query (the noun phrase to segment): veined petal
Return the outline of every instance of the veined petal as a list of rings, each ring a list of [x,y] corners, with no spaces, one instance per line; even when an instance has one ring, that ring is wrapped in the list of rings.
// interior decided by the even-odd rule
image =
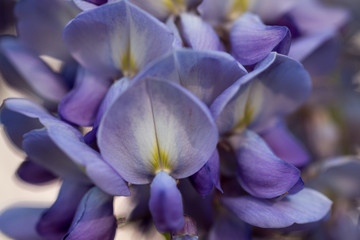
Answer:
[[[309,95],[311,90],[311,81],[309,75],[300,63],[283,55],[272,53],[264,60],[257,65],[255,70],[240,79],[222,93],[211,105],[211,109],[220,133],[224,134],[230,131],[242,130],[247,127],[255,131],[260,132],[278,121],[279,119],[293,111],[305,101]]]
[[[226,89],[247,73],[245,69],[231,56],[227,53],[211,51],[200,51],[184,49],[173,50],[173,53],[163,57],[147,67],[142,71],[133,79],[136,81],[148,76],[152,76],[160,79],[172,81],[181,85],[190,91],[202,100],[206,105],[210,106],[214,99],[222,93]]]
[[[104,193],[99,189],[93,186],[83,197],[77,209],[76,214],[73,221],[68,233],[64,237],[63,239],[72,240],[99,239],[106,240],[110,240],[114,239],[116,229],[117,225],[116,220],[113,213],[113,197]]]
[[[21,44],[20,40],[12,37],[2,37],[1,40],[1,47],[2,51],[15,68],[36,93],[43,98],[52,101],[56,102],[60,101],[62,97],[66,94],[68,90],[64,83],[62,78],[57,74],[51,70],[49,66],[44,63],[39,57],[27,49]]]
[[[12,238],[18,240],[30,240],[28,239],[37,240],[44,240],[44,238],[39,235],[36,230],[36,225],[41,216],[46,209],[45,208],[17,207],[12,208],[8,209],[1,213],[0,218],[0,229],[3,233]]]
[[[205,105],[189,92],[177,85],[168,82],[151,79],[145,79],[128,88],[125,92],[118,97],[106,113],[100,125],[98,133],[98,144],[103,157],[127,182],[138,184],[144,184],[149,183],[157,172],[162,170],[167,171],[176,179],[188,177],[198,171],[207,161],[215,149],[217,141],[217,132],[210,114]]]
[[[274,198],[283,194],[287,194],[299,181],[301,179],[300,172],[296,167],[275,156],[263,140],[253,132],[249,131],[245,131],[242,135],[236,135],[229,139],[229,140],[237,155],[238,161],[238,179],[240,184],[247,192],[256,197],[263,198]]]
[[[59,106],[59,113],[61,117],[73,123],[77,124],[81,126],[88,126],[92,125],[95,120],[96,115],[100,105],[108,90],[110,86],[111,82],[106,80],[101,77],[92,74],[84,69],[80,68],[78,74],[75,88],[68,94],[63,98]]]
[[[270,52],[275,51],[281,54],[286,54],[289,52],[291,40],[291,35],[289,30],[287,27],[279,26],[267,26],[263,24],[258,16],[250,13],[245,13],[235,22],[230,32],[231,52],[234,57],[243,65],[252,65],[264,59]]]
[[[193,49],[198,50],[207,50],[224,51],[224,47],[220,40],[220,38],[212,27],[212,26],[207,23],[197,15],[186,13],[180,14],[181,31],[182,35],[185,45]]]
[[[106,4],[80,14],[68,24],[64,31],[64,39],[67,46],[75,59],[76,59],[86,68],[90,71],[100,74],[104,76],[116,78],[120,76],[121,71],[128,76],[132,76],[145,66],[145,65],[171,50],[174,39],[174,36],[166,26],[150,15],[127,1],[122,1],[110,4]]]
[[[64,181],[62,185],[57,199],[53,205],[47,210],[43,213],[37,225],[37,230],[41,236],[42,236],[46,239],[53,240],[61,239],[66,233],[71,223],[76,211],[78,205],[83,197],[90,187],[90,185],[81,185],[74,183],[70,181]]]
[[[303,146],[287,129],[284,123],[279,123],[273,127],[259,134],[271,149],[276,156],[294,165],[299,168],[304,167],[309,163],[310,157],[308,153]]]
[[[259,199],[251,196],[247,196],[235,198],[222,198],[222,203],[231,211],[236,214],[239,218],[252,225],[264,228],[281,228],[290,226],[295,223],[300,224],[304,224],[319,221],[325,217],[329,213],[332,202],[327,197],[316,191],[311,189],[306,188],[296,194],[287,196],[281,200],[271,200]]]
[[[152,215],[155,225],[160,232],[169,232],[179,230],[183,227],[184,223],[183,208],[181,194],[178,188],[177,188],[175,180],[171,177],[164,171],[160,171],[155,177],[151,184],[149,206],[150,211]]]
[[[15,13],[17,20],[17,29],[20,37],[30,49],[34,49],[39,55],[48,55],[65,60],[68,60],[70,56],[64,45],[62,38],[62,32],[66,24],[80,12],[70,1],[55,0],[51,1],[43,0],[24,0],[16,4]]]

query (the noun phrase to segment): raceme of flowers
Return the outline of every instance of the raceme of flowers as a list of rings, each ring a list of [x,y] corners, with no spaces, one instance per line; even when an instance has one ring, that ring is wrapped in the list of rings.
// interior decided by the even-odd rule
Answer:
[[[16,174],[24,181],[33,184],[43,184],[59,178],[62,183],[57,200],[48,208],[11,208],[0,215],[0,229],[6,234],[16,239],[113,239],[118,225],[113,209],[113,196],[131,197],[136,205],[126,222],[139,221],[152,225],[170,239],[249,239],[252,226],[263,228],[284,228],[289,226],[315,223],[322,220],[328,215],[332,203],[325,195],[304,186],[300,169],[308,164],[310,157],[302,145],[286,128],[285,117],[300,107],[307,99],[311,91],[311,80],[308,72],[300,62],[311,58],[314,51],[326,41],[336,36],[336,31],[346,22],[347,13],[341,9],[322,6],[317,1],[259,0],[159,0],[141,1],[23,0],[18,2],[15,9],[18,36],[2,36],[0,44],[4,59],[1,68],[5,81],[28,94],[29,99],[6,99],[1,107],[1,121],[9,139],[12,143],[27,154]],[[50,56],[63,62],[61,69],[55,72],[44,60],[43,55]]]

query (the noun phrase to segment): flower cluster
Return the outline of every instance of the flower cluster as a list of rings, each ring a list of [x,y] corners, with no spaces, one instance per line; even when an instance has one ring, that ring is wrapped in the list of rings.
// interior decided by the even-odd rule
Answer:
[[[285,118],[306,101],[311,91],[311,76],[302,63],[321,58],[330,66],[327,55],[317,50],[329,41],[333,41],[337,31],[347,20],[347,13],[341,9],[326,7],[314,0],[300,1],[278,0],[151,0],[147,1],[135,0],[73,0],[21,0],[15,6],[18,36],[2,36],[0,41],[2,57],[1,68],[5,80],[12,86],[29,94],[30,99],[6,99],[1,108],[1,121],[9,139],[26,154],[26,159],[18,169],[17,175],[27,183],[38,184],[60,179],[62,183],[57,200],[48,209],[18,208],[9,209],[0,216],[0,229],[6,234],[16,239],[113,239],[119,223],[113,213],[113,196],[131,197],[136,205],[126,222],[140,221],[154,227],[170,239],[248,239],[253,226],[263,228],[283,228],[315,223],[325,218],[330,211],[331,201],[321,193],[304,186],[300,170],[308,164],[310,157],[302,145],[286,128]],[[61,60],[61,68],[56,71],[44,60],[43,55]],[[27,222],[20,231],[8,221]]]

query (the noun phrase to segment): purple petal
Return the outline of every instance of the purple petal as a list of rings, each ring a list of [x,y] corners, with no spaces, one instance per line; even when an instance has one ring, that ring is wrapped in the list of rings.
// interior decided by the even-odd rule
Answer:
[[[280,123],[260,134],[260,135],[265,141],[270,148],[276,156],[300,168],[304,167],[310,162],[310,157],[307,151],[305,150],[303,145],[288,131],[283,123]]]
[[[57,178],[57,177],[45,168],[40,165],[29,159],[26,159],[19,167],[16,172],[16,175],[22,180],[28,183],[35,184],[41,184],[46,183],[53,180]]]
[[[216,146],[218,135],[211,116],[205,105],[189,92],[177,85],[168,82],[151,79],[145,79],[128,88],[125,92],[118,97],[106,113],[100,125],[98,133],[98,144],[103,157],[127,182],[138,184],[145,184],[151,181],[156,172],[163,170],[169,171],[171,176],[177,179],[188,177],[198,171],[210,157]]]
[[[297,168],[274,155],[273,153],[262,139],[254,133],[250,131],[246,131],[241,135],[237,135],[229,139],[237,155],[238,161],[238,172],[239,174],[238,179],[240,184],[247,192],[256,197],[263,198],[274,198],[286,193],[301,179],[300,172]]]
[[[75,59],[79,61],[86,69],[95,73],[108,77],[119,78],[121,70],[126,76],[131,76],[144,67],[148,63],[152,61],[171,50],[174,39],[173,35],[167,27],[156,19],[127,1],[122,1],[111,4],[106,4],[80,14],[65,28],[64,35],[64,39],[67,46]]]
[[[318,48],[327,41],[332,38],[336,35],[336,32],[332,29],[328,29],[320,31],[319,31],[313,34],[310,34],[297,39],[293,40],[291,48],[289,54],[289,56],[299,61],[302,61],[308,57]]]
[[[117,172],[103,160],[99,153],[91,148],[83,142],[83,137],[80,132],[68,125],[54,125],[47,126],[47,131],[52,140],[63,153],[67,155],[67,158],[83,167],[87,175],[92,181],[96,185],[106,192],[112,195],[128,196],[130,193],[127,184]]]
[[[68,233],[65,235],[63,239],[71,240],[94,239],[110,240],[114,239],[117,223],[115,218],[113,214],[113,197],[104,193],[98,188],[94,187],[87,192],[82,199],[77,210],[72,224]]]
[[[36,119],[27,117],[27,116],[12,110],[8,103],[9,103],[15,100],[9,99],[4,101],[3,105],[1,107],[0,118],[1,122],[4,126],[4,131],[9,139],[20,149],[22,149],[23,135],[28,132],[34,129],[38,129],[44,126]]]
[[[157,18],[163,21],[171,14],[171,6],[175,6],[174,5],[173,1],[168,1],[166,2],[169,2],[170,6],[168,6],[164,3],[165,1],[151,0],[144,1],[142,0],[130,0],[130,2],[144,10],[152,15]]]
[[[171,54],[164,57],[153,63],[138,74],[134,81],[141,79],[147,76],[153,76],[157,78],[175,82],[186,88],[202,100],[208,107],[214,100],[218,96],[241,77],[247,73],[246,71],[233,57],[226,53],[210,51],[200,51],[185,49],[178,49]]]
[[[48,100],[56,102],[60,101],[62,97],[66,94],[68,90],[64,83],[62,78],[57,74],[52,71],[51,68],[36,55],[24,47],[18,39],[11,37],[3,37],[0,42],[2,51],[20,74],[36,93],[40,96]]]
[[[266,0],[256,0],[256,3],[251,6],[251,12],[252,12],[260,16],[261,19],[265,22],[273,22],[280,18],[282,16],[287,13],[299,3],[301,3],[297,0],[274,0],[270,1]]]
[[[107,80],[92,74],[84,69],[80,69],[78,73],[76,85],[70,93],[63,98],[59,106],[59,113],[61,117],[73,123],[77,124],[81,126],[88,126],[92,125],[95,119],[97,112],[102,100],[105,96],[107,91],[110,86],[111,82]]]
[[[93,3],[89,2],[91,1],[81,0],[73,0],[74,4],[80,9],[83,11],[85,11],[93,9],[97,7],[97,5]]]
[[[360,185],[358,184],[360,180],[360,175],[358,174],[360,170],[360,165],[358,157],[352,156],[345,156],[335,158],[326,160],[321,167],[321,168],[315,179],[312,179],[310,186],[319,189],[325,189],[329,191],[333,192],[340,196],[348,198],[356,198],[360,196]]]
[[[23,148],[29,158],[37,164],[49,171],[55,175],[65,179],[80,183],[84,183],[90,184],[89,180],[82,172],[79,167],[60,150],[54,143],[49,136],[46,130],[44,129],[42,130],[34,130],[24,135]]]
[[[16,207],[5,210],[5,211],[1,213],[0,218],[0,229],[3,233],[12,238],[18,240],[44,240],[36,231],[36,225],[41,216],[46,209],[42,208],[17,207]]]
[[[183,209],[182,202],[181,194],[176,185],[175,180],[171,177],[164,171],[160,171],[155,177],[151,184],[151,188],[149,206],[156,228],[161,232],[169,232],[179,230],[183,227],[184,223]]]
[[[66,233],[71,224],[77,208],[82,198],[91,186],[87,185],[83,185],[75,184],[71,182],[64,181],[61,188],[57,199],[53,205],[48,210],[44,212],[39,221],[37,225],[37,230],[40,235],[47,239],[52,240],[57,240],[62,238]]]
[[[214,26],[218,26],[228,21],[236,18],[242,13],[246,11],[248,7],[246,1],[238,0],[233,1],[231,0],[217,1],[219,0],[203,0],[199,6],[198,5],[198,10],[202,18],[209,23]]]
[[[241,78],[219,96],[211,106],[211,110],[216,121],[220,134],[223,134],[231,130],[240,130],[247,127],[259,132],[269,127],[283,117],[296,109],[306,100],[310,93],[311,89],[311,81],[309,75],[300,63],[280,54],[272,53],[263,61],[256,66],[255,70]]]
[[[302,34],[307,34],[314,33],[328,29],[338,29],[344,25],[349,19],[349,11],[343,8],[326,6],[319,1],[315,0],[309,1],[303,1],[298,3],[289,13],[294,20],[297,24]]]
[[[210,25],[200,18],[200,17],[193,14],[184,13],[180,15],[181,30],[180,31],[184,40],[185,45],[196,50],[207,50],[224,51],[224,47],[219,38],[219,37],[211,25]]]
[[[190,177],[190,179],[197,192],[204,197],[211,193],[212,190],[214,186],[220,191],[222,192],[221,185],[220,187],[219,165],[219,155],[217,150],[215,150],[213,154],[209,160],[200,170]]]
[[[18,20],[17,25],[18,34],[28,47],[35,50],[39,55],[43,54],[66,60],[70,57],[64,45],[62,39],[62,32],[66,24],[80,12],[70,1],[55,0],[51,1],[45,0],[23,0],[25,1],[18,2],[15,9],[15,14]]]
[[[258,199],[251,196],[247,196],[235,198],[222,198],[222,203],[231,211],[236,214],[239,218],[252,225],[264,228],[280,228],[287,227],[295,223],[300,224],[304,224],[318,221],[325,217],[329,213],[332,202],[326,197],[317,191],[306,188],[294,195],[288,195],[281,200],[272,200]]]
[[[102,159],[99,153],[92,149],[84,143],[83,136],[79,131],[50,115],[46,110],[30,101],[23,99],[8,99],[4,104],[3,109],[7,109],[19,114],[25,119],[38,119],[46,128],[42,130],[32,131],[26,135],[23,144],[23,148],[30,158],[50,171],[59,176],[76,181],[89,181],[87,177],[80,170],[80,166],[85,168],[86,173],[91,180],[109,194],[120,195],[129,195],[129,191],[127,185],[122,178],[106,163]],[[1,118],[9,116],[2,111]],[[96,168],[101,169],[101,171],[96,171]],[[39,128],[43,127],[39,124]]]
[[[246,13],[241,16],[234,24],[231,30],[230,36],[231,46],[231,53],[242,65],[252,65],[264,59],[270,52],[275,51],[285,55],[289,52],[291,40],[291,34],[287,27],[279,26],[267,26],[263,24],[258,16],[250,13]]]
[[[110,86],[99,108],[94,124],[94,128],[98,127],[103,116],[107,110],[115,100],[121,94],[127,89],[130,83],[130,79],[126,77],[123,77]]]

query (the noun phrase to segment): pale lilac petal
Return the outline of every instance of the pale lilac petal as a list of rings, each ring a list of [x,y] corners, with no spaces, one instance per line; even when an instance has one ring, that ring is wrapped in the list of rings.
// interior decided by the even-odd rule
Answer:
[[[83,11],[85,11],[93,9],[97,7],[97,5],[88,1],[84,0],[73,0],[74,3],[77,7]]]
[[[273,22],[275,21],[290,11],[299,3],[303,2],[304,1],[292,0],[270,0],[272,1],[264,0],[252,0],[251,2],[250,11],[260,16],[261,19],[265,22]]]
[[[263,61],[256,66],[255,70],[241,78],[219,96],[211,106],[211,110],[216,121],[220,134],[223,134],[231,130],[240,130],[247,127],[255,131],[260,132],[264,130],[276,122],[283,117],[292,112],[302,104],[306,100],[310,93],[311,89],[311,81],[309,75],[300,63],[283,55],[272,53]]]
[[[253,132],[249,131],[245,131],[242,135],[238,135],[231,138],[229,140],[235,151],[238,159],[238,179],[240,184],[247,192],[256,197],[263,198],[273,198],[289,192],[299,181],[301,179],[300,172],[297,168],[274,155],[274,154],[260,137]]]
[[[332,38],[335,37],[336,33],[333,29],[325,29],[312,34],[309,34],[293,40],[292,45],[290,49],[289,56],[295,59],[295,60],[302,61],[306,59],[308,57],[318,48],[327,41]]]
[[[289,14],[294,20],[298,26],[302,34],[309,34],[318,32],[327,29],[338,29],[344,25],[349,19],[349,11],[346,9],[338,7],[324,5],[323,3],[317,0],[305,0],[300,2],[291,10]]]
[[[50,101],[59,102],[63,96],[64,97],[68,90],[61,77],[61,76],[51,70],[51,68],[36,55],[24,47],[22,43],[18,39],[11,37],[3,37],[0,42],[2,51],[15,68],[20,74],[23,78],[30,86],[36,94]]]
[[[36,119],[27,117],[27,116],[12,110],[8,103],[15,100],[9,100],[5,100],[1,107],[0,117],[1,123],[6,134],[9,140],[11,140],[19,149],[23,149],[22,148],[23,135],[28,132],[34,129],[39,129],[44,126]]]
[[[69,54],[64,45],[62,38],[62,32],[66,24],[80,12],[71,1],[55,0],[50,1],[46,0],[23,0],[25,1],[18,2],[15,8],[15,14],[17,18],[17,29],[20,37],[30,49],[34,49],[39,55],[48,55],[65,60],[69,59]]]
[[[289,52],[291,40],[291,35],[289,30],[287,27],[279,26],[270,26],[264,25],[258,16],[250,13],[244,13],[233,25],[230,33],[231,51],[232,55],[243,65],[253,65],[267,57],[270,52],[275,51],[281,54],[286,54]]]
[[[64,237],[63,239],[72,240],[101,239],[104,240],[110,240],[114,239],[117,223],[113,213],[113,197],[104,193],[98,188],[94,187],[87,192],[82,199],[77,209],[76,214],[73,221],[69,231]]]
[[[288,195],[281,200],[271,200],[259,199],[251,196],[247,196],[235,198],[222,198],[222,203],[231,211],[236,214],[239,218],[252,225],[264,228],[281,228],[290,226],[295,223],[302,224],[310,223],[319,221],[325,217],[329,213],[332,203],[327,197],[316,191],[311,189],[306,188],[294,195]]]
[[[310,159],[309,153],[305,149],[301,142],[294,137],[286,127],[284,123],[280,123],[260,134],[260,135],[271,149],[276,156],[294,165],[299,168],[304,167],[309,163]]]
[[[110,167],[107,163],[103,161],[99,153],[94,150],[84,143],[82,134],[76,129],[50,115],[46,110],[30,101],[23,99],[8,99],[4,104],[7,110],[11,110],[26,119],[38,119],[41,123],[38,128],[45,127],[44,129],[32,131],[26,134],[23,144],[23,148],[30,158],[37,163],[41,165],[58,176],[76,181],[84,181],[89,182],[88,177],[97,185],[110,194],[117,195],[130,195],[127,185],[119,174]],[[80,169],[80,166],[85,168],[85,171],[88,176],[87,178]],[[7,117],[2,110],[1,118]]]
[[[149,208],[153,218],[154,223],[157,228],[160,232],[169,232],[179,230],[184,226],[184,220],[182,202],[181,194],[176,185],[175,180],[166,173],[164,171],[160,171],[155,177],[151,184],[150,195]]]
[[[29,158],[37,164],[41,166],[55,175],[65,179],[80,183],[84,183],[90,184],[89,179],[82,172],[79,167],[60,150],[54,143],[49,136],[46,130],[44,129],[42,130],[34,130],[24,135],[23,148]]]
[[[82,134],[75,129],[67,125],[57,125],[56,124],[47,126],[47,132],[59,149],[65,154],[66,154],[68,159],[75,162],[84,168],[85,172],[92,182],[104,191],[112,195],[128,196],[130,193],[127,184],[117,172],[103,160],[99,153],[94,150],[84,143]]]
[[[130,87],[117,98],[105,115],[100,125],[98,133],[98,144],[103,157],[127,182],[138,184],[145,184],[150,182],[157,171],[162,170],[168,170],[171,176],[177,179],[188,177],[198,171],[210,157],[216,146],[218,135],[211,116],[205,105],[189,92],[177,85],[168,82],[151,79],[145,79]]]
[[[243,12],[247,11],[247,5],[246,1],[240,0],[225,0],[221,1],[215,0],[203,0],[197,8],[202,18],[209,23],[214,26],[218,26],[230,20],[237,18]]]
[[[77,80],[76,81],[76,85],[69,94],[66,95],[62,100],[59,106],[59,113],[62,118],[70,122],[77,124],[81,126],[89,126],[93,124],[95,120],[96,115],[100,105],[108,90],[110,86],[111,82],[106,80],[101,77],[95,75],[81,68],[78,72]]]
[[[122,1],[110,4],[106,4],[80,14],[68,24],[64,31],[64,39],[67,46],[75,59],[79,61],[87,70],[109,77],[117,78],[121,75],[121,71],[128,76],[132,76],[150,62],[170,51],[173,45],[174,37],[170,30],[162,23],[153,17],[127,1]]]
[[[185,49],[178,49],[171,54],[167,55],[150,65],[138,74],[139,75],[133,79],[136,81],[147,76],[151,76],[168,81],[172,81],[181,85],[186,88],[202,100],[208,106],[226,89],[247,73],[245,69],[231,56],[227,53],[211,51],[200,51]]]
[[[198,16],[193,14],[185,13],[180,15],[181,31],[185,46],[189,47],[196,50],[207,50],[224,51],[224,47],[220,40],[219,36],[217,34],[210,24],[207,23]]]
[[[141,0],[130,0],[130,2],[136,5],[142,9],[149,13],[155,17],[163,21],[171,14],[171,6],[175,6],[174,5],[173,1],[167,1],[165,2],[169,2],[170,5],[167,6],[164,2],[166,1],[153,0],[149,0],[145,1]]]

